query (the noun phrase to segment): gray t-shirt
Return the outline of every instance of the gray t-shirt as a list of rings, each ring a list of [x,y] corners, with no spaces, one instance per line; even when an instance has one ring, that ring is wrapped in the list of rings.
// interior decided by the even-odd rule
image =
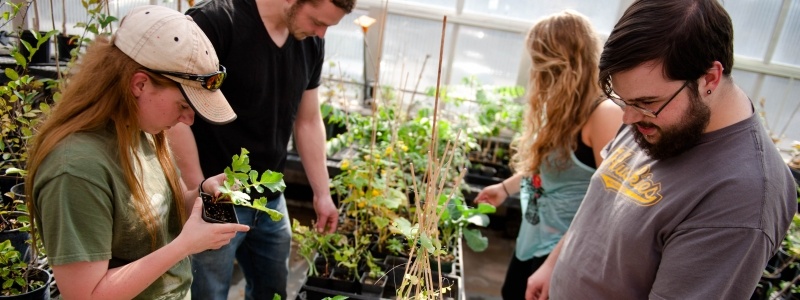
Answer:
[[[752,294],[768,260],[778,249],[797,207],[795,183],[786,165],[755,115],[726,128],[704,134],[697,145],[679,156],[662,160],[653,160],[640,149],[634,140],[630,126],[624,129],[606,149],[605,160],[593,177],[587,194],[569,230],[552,276],[550,295],[554,299],[748,299]]]

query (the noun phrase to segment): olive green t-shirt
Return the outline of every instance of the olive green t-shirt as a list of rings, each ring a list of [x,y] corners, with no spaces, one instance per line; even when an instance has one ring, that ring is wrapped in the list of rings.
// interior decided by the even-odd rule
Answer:
[[[109,268],[115,268],[137,260],[154,251],[151,245],[151,238],[144,223],[134,209],[132,195],[124,179],[118,153],[116,134],[108,127],[102,130],[72,134],[58,144],[39,167],[34,184],[36,211],[49,261],[53,265],[62,265],[77,262],[109,261]],[[181,224],[173,198],[173,194],[156,156],[151,140],[143,133],[142,142],[136,154],[141,162],[141,168],[134,166],[143,182],[153,213],[160,224],[156,247],[161,248],[180,234]],[[134,299],[183,299],[188,295],[191,283],[191,268],[188,257],[175,265]]]

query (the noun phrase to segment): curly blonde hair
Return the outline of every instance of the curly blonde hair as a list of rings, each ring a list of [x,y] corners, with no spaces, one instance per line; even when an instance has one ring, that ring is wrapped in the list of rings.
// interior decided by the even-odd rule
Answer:
[[[579,132],[588,119],[602,93],[598,81],[598,63],[600,51],[600,44],[595,32],[587,18],[579,13],[567,10],[547,17],[536,23],[529,31],[526,40],[526,46],[532,60],[524,133],[513,142],[514,155],[512,159],[512,165],[516,171],[528,174],[537,174],[543,163],[552,163],[554,168],[563,169],[570,160],[570,153],[577,148],[576,139]]]

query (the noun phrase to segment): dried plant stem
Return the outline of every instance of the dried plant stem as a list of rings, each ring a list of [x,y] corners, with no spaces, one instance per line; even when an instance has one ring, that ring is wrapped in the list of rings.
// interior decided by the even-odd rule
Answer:
[[[442,298],[443,284],[441,274],[436,279],[439,288],[435,288],[433,275],[431,271],[431,254],[426,248],[417,250],[417,246],[423,237],[433,240],[439,237],[438,225],[442,214],[447,207],[448,203],[455,193],[455,188],[451,191],[449,196],[443,205],[439,204],[447,179],[447,172],[455,154],[455,145],[451,140],[445,146],[441,161],[438,157],[438,120],[439,94],[443,49],[446,27],[446,15],[443,20],[438,73],[431,134],[426,170],[423,179],[425,183],[424,197],[419,197],[420,193],[419,188],[414,181],[415,208],[415,214],[417,221],[417,231],[413,235],[415,239],[412,244],[412,248],[409,254],[411,259],[406,268],[403,282],[398,291],[398,297],[405,299],[415,299]],[[437,258],[437,264],[441,271],[441,261],[439,257],[439,251],[433,251]],[[456,189],[466,170],[462,170],[461,174],[456,180]],[[413,164],[411,168],[412,177],[417,178]],[[457,137],[454,143],[459,141]]]

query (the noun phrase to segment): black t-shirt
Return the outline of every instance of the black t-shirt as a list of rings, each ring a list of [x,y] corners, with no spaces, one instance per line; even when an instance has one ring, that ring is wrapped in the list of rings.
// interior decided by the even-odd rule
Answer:
[[[303,92],[320,86],[320,77],[324,54],[324,41],[317,37],[309,37],[301,41],[295,39],[290,35],[284,45],[279,48],[270,37],[260,17],[254,0],[207,0],[186,11],[204,31],[214,46],[221,64],[227,68],[228,76],[222,86],[221,90],[237,115],[237,119],[229,124],[213,125],[197,117],[191,127],[197,143],[201,167],[205,175],[221,173],[230,164],[232,156],[240,153],[240,148],[246,148],[249,152],[251,167],[260,172],[267,170],[282,172],[285,164],[288,144]],[[277,196],[271,193],[270,198]]]

